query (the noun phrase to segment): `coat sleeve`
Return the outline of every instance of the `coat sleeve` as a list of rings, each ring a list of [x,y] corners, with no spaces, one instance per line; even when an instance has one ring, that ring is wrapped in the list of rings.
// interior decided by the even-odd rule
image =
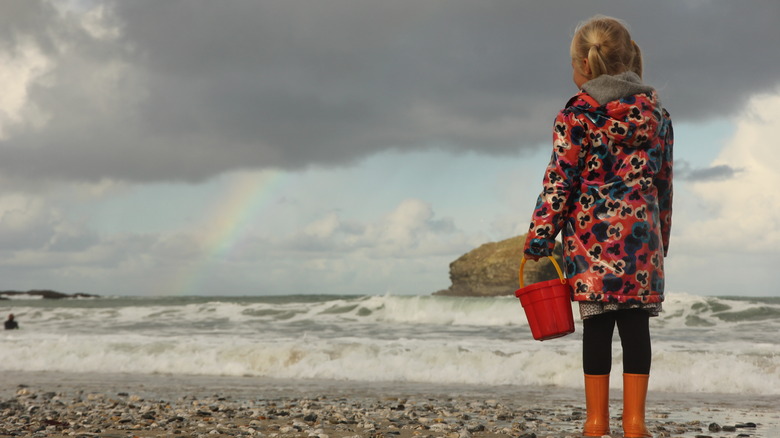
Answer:
[[[674,140],[672,123],[668,113],[664,110],[665,121],[665,125],[661,134],[664,139],[663,161],[662,166],[655,179],[655,184],[658,191],[659,208],[664,256],[668,254],[671,230],[672,218],[673,184],[673,146]]]
[[[574,194],[579,185],[586,151],[587,130],[584,124],[569,110],[562,110],[556,118],[553,135],[553,153],[544,175],[542,192],[538,197],[525,243],[524,254],[536,256],[550,256],[555,246],[555,238],[562,229],[572,209]]]

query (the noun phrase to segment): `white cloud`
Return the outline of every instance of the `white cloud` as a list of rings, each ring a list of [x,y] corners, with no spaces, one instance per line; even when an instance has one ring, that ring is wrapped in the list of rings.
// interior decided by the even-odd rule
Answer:
[[[412,250],[419,250],[426,251],[425,245],[433,242],[442,234],[449,234],[455,231],[454,226],[450,220],[434,220],[434,215],[431,205],[420,200],[414,199],[409,199],[403,201],[396,209],[389,214],[376,226],[370,229],[371,236],[384,246],[402,252]]]
[[[273,239],[280,248],[290,248],[307,253],[345,253],[351,256],[380,259],[388,258],[419,257],[447,254],[454,254],[474,243],[475,239],[456,227],[453,220],[449,218],[437,218],[430,204],[418,199],[407,199],[402,201],[391,211],[372,222],[364,223],[345,220],[335,213],[330,212],[308,224],[302,230],[280,239]]]
[[[102,3],[85,12],[81,17],[81,25],[93,38],[98,39],[111,40],[120,37],[120,29],[112,10]]]
[[[263,280],[286,290],[316,289],[323,293],[430,293],[448,286],[448,264],[462,254],[484,242],[486,238],[481,234],[472,234],[459,229],[451,218],[437,218],[431,204],[419,199],[404,199],[392,210],[373,221],[363,222],[349,221],[332,212],[306,226],[300,231],[286,237],[268,241],[271,253],[284,254],[284,258],[264,261],[266,266],[270,272],[280,274],[268,276]],[[290,272],[305,271],[291,279]]]
[[[84,292],[102,294],[177,294],[328,293],[431,293],[448,285],[448,264],[464,252],[482,243],[485,237],[470,234],[458,229],[453,220],[437,217],[431,204],[418,199],[406,199],[372,221],[357,221],[329,211],[289,234],[262,227],[265,233],[246,236],[237,247],[218,254],[202,240],[205,228],[183,231],[148,233],[111,233],[99,235],[84,224],[73,221],[45,199],[18,195],[0,198],[0,242],[4,243],[0,256],[0,275],[4,276],[7,289],[51,288],[68,292]]]
[[[780,150],[777,146],[776,134],[780,131],[780,120],[776,116],[780,111],[780,95],[756,95],[737,119],[734,137],[726,145],[713,163],[713,167],[726,166],[743,170],[729,179],[704,181],[692,183],[690,189],[704,208],[700,210],[702,214],[683,225],[683,229],[677,233],[677,240],[687,246],[714,251],[749,252],[775,252],[780,244],[780,189]]]
[[[316,239],[323,239],[332,237],[340,229],[342,224],[340,219],[336,213],[329,213],[324,217],[314,221],[306,226],[303,231],[303,235]]]
[[[710,169],[725,168],[740,169],[729,178],[708,178],[677,181],[674,205],[675,210],[670,256],[667,266],[668,287],[671,292],[678,291],[709,295],[734,295],[753,296],[776,294],[772,277],[780,260],[777,249],[780,245],[780,178],[780,153],[774,135],[780,131],[780,120],[775,116],[780,110],[780,94],[754,96],[734,121],[735,128],[733,136],[725,142],[722,149],[710,165]],[[675,145],[677,151],[713,146],[706,142]]]
[[[46,116],[37,106],[28,100],[30,88],[48,72],[52,63],[30,39],[23,39],[15,45],[6,46],[6,50],[0,50],[0,81],[3,85],[3,91],[0,95],[0,140],[6,139],[11,126],[24,124],[39,127],[45,122]]]

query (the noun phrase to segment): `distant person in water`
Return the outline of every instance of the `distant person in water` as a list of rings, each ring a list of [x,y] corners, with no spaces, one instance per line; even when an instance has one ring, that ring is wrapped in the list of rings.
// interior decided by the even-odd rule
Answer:
[[[16,320],[15,322],[14,316],[13,314],[9,314],[8,318],[5,322],[5,328],[6,330],[19,329],[19,325],[18,324]]]

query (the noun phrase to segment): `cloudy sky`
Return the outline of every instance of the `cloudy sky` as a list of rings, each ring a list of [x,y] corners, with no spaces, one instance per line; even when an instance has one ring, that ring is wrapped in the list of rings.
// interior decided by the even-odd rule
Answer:
[[[675,123],[675,214],[667,277],[669,291],[709,295],[779,295],[774,279],[780,260],[780,62],[780,3],[690,0],[677,2],[461,0],[131,0],[13,0],[0,3],[0,210],[0,290],[45,288],[110,295],[249,295],[297,293],[426,294],[449,286],[448,263],[474,247],[525,232],[549,155],[552,119],[575,90],[567,46],[577,23],[599,12],[626,19],[645,56],[645,81],[657,88]]]

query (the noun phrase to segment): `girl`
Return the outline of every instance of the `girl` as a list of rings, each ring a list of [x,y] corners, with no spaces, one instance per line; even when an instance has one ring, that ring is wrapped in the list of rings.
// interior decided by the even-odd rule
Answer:
[[[673,132],[670,116],[661,106],[657,92],[642,82],[642,58],[640,50],[623,23],[614,18],[597,16],[579,25],[571,42],[573,81],[580,90],[557,116],[553,133],[553,154],[543,179],[543,190],[538,199],[524,248],[524,257],[535,260],[552,253],[555,238],[562,230],[566,273],[583,320],[583,358],[587,416],[583,432],[584,436],[601,436],[609,433],[608,400],[612,334],[617,325],[623,350],[623,377],[624,387],[623,428],[625,437],[650,437],[645,422],[645,403],[651,360],[651,347],[648,323],[650,316],[658,316],[664,296],[664,258],[668,252],[671,221]]]

